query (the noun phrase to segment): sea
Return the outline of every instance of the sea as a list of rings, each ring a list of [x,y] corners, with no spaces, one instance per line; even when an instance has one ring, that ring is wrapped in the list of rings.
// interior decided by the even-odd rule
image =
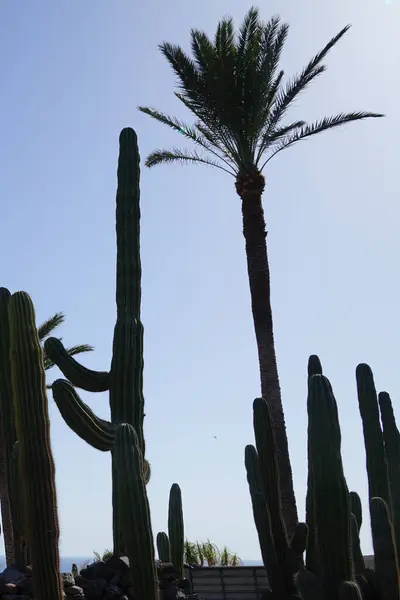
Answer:
[[[62,556],[60,559],[61,572],[71,572],[72,564],[76,564],[79,569],[94,561],[94,556]],[[264,563],[260,560],[243,560],[242,563],[243,566],[258,566]],[[0,560],[0,572],[3,571],[6,565],[5,557],[1,555]]]

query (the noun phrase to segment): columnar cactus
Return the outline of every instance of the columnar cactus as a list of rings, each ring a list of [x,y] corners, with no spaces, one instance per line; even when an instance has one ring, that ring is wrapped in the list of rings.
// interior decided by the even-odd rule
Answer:
[[[381,595],[384,600],[400,600],[400,580],[399,567],[394,535],[394,531],[391,523],[390,512],[386,503],[382,498],[372,498],[370,505],[371,523],[373,543],[375,559],[375,570],[377,577]]]
[[[45,344],[47,355],[61,370],[69,381],[59,380],[53,384],[54,399],[66,423],[83,439],[93,447],[103,451],[111,451],[113,457],[116,426],[121,423],[131,424],[137,435],[140,450],[145,456],[145,444],[143,432],[144,408],[143,385],[143,326],[140,319],[141,289],[139,178],[140,174],[140,161],[136,133],[128,127],[120,133],[120,148],[117,177],[118,181],[116,207],[117,263],[116,292],[117,318],[115,326],[111,367],[110,372],[97,372],[82,366],[74,359],[69,356],[59,340],[50,337]],[[111,418],[110,422],[101,419],[80,399],[73,386],[94,392],[109,391]],[[113,518],[114,552],[124,552],[121,535],[124,524],[120,514],[120,506],[116,484],[117,473],[113,458],[112,474],[113,482]],[[145,479],[151,475],[148,463],[144,459],[143,464]]]
[[[163,562],[167,563],[171,561],[170,548],[170,544],[168,536],[165,532],[159,532],[156,538],[156,542],[158,554],[159,559]]]
[[[400,434],[397,427],[391,400],[389,394],[385,392],[381,392],[378,396],[386,458],[387,460],[389,481],[390,493],[392,505],[392,517],[395,534],[397,553],[400,554]]]
[[[10,355],[10,329],[8,309],[11,292],[5,288],[0,288],[0,401],[2,433],[2,445],[1,450],[3,454],[5,476],[2,483],[1,496],[3,528],[7,565],[15,563],[22,564],[24,556],[20,553],[21,545],[18,533],[13,529],[18,528],[18,514],[17,501],[13,501],[12,495],[11,470],[11,459],[14,447],[17,440],[15,425],[15,419],[12,395]],[[3,509],[8,503],[8,510],[3,515]]]
[[[168,533],[170,545],[170,553],[171,561],[175,568],[180,578],[184,579],[184,570],[183,566],[184,560],[184,527],[182,501],[182,497],[180,488],[178,484],[174,483],[171,487],[170,491],[168,517]]]
[[[372,372],[369,366],[365,364],[358,364],[356,371],[357,388],[360,414],[362,419],[365,446],[367,471],[369,488],[369,496],[370,502],[373,497],[379,497],[383,499],[391,511],[391,501],[389,485],[387,461],[386,456],[383,437],[380,422],[378,400]]]
[[[349,493],[344,475],[341,454],[341,436],[336,402],[329,381],[322,375],[314,375],[309,382],[308,410],[309,424],[308,433],[310,441],[309,448],[311,454],[310,461],[313,472],[314,494],[314,515],[319,564],[321,570],[322,582],[326,599],[336,600],[342,581],[352,581],[354,576],[351,555],[351,534]]]
[[[55,468],[51,448],[46,381],[42,350],[36,328],[34,307],[29,296],[23,292],[17,292],[11,296],[9,303],[11,372],[17,431],[19,442],[19,466],[23,485],[25,522],[34,578],[35,596],[43,600],[63,600],[63,588],[60,572],[59,549],[59,532],[55,480]]]
[[[121,505],[117,508],[124,517],[122,533],[122,541],[128,555],[132,577],[135,589],[135,597],[139,600],[157,600],[157,581],[155,565],[154,547],[149,506],[143,474],[143,456],[139,439],[133,427],[129,424],[124,423],[117,426],[114,447],[114,460],[116,493],[113,499]]]
[[[306,547],[308,530],[305,524],[299,523],[292,539],[289,541],[283,518],[279,487],[279,477],[276,445],[270,412],[266,400],[258,397],[253,404],[253,422],[257,449],[247,445],[245,452],[245,463],[250,493],[252,500],[253,510],[264,562],[268,575],[272,592],[278,598],[288,597],[295,594],[294,574],[302,565],[302,556]]]

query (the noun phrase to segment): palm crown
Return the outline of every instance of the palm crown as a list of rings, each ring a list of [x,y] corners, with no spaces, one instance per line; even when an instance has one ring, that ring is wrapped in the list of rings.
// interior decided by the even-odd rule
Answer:
[[[160,45],[161,52],[167,59],[178,78],[179,91],[174,94],[197,118],[193,126],[153,109],[140,106],[139,110],[153,117],[194,142],[199,150],[161,149],[152,152],[146,160],[147,166],[176,161],[202,163],[217,167],[235,176],[253,170],[262,171],[266,164],[280,151],[305,138],[350,122],[384,115],[370,112],[351,112],[323,118],[310,124],[300,120],[287,123],[283,122],[291,105],[301,92],[327,68],[322,63],[329,51],[348,30],[350,26],[343,28],[308,64],[301,73],[283,84],[284,72],[279,69],[280,58],[288,32],[288,24],[282,24],[277,15],[265,24],[260,20],[258,10],[253,7],[248,12],[236,36],[232,18],[223,19],[219,24],[213,43],[203,31],[191,29],[191,47],[193,58],[189,57],[179,46],[166,43]]]

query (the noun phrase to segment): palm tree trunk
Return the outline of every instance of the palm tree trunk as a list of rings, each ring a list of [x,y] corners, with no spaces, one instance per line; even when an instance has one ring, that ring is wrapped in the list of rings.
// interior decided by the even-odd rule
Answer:
[[[251,297],[252,311],[257,344],[261,379],[261,393],[268,403],[274,427],[277,449],[277,454],[280,478],[280,485],[283,515],[289,536],[293,534],[298,520],[286,431],[281,395],[274,342],[272,314],[270,298],[270,276],[266,240],[266,228],[262,200],[262,192],[264,188],[264,178],[259,173],[256,178],[247,179],[245,186],[243,180],[237,182],[237,189],[242,201],[243,231],[245,242],[247,263]]]

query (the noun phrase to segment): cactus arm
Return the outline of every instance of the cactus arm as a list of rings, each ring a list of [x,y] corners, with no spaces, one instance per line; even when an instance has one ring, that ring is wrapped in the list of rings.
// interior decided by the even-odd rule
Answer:
[[[372,372],[369,366],[365,364],[359,364],[356,369],[357,391],[358,395],[359,409],[362,420],[366,457],[366,462],[368,478],[369,496],[369,502],[374,497],[381,497],[386,503],[390,511],[392,511],[388,474],[388,470],[383,438],[381,427],[377,395]]]
[[[178,484],[175,483],[171,486],[169,500],[168,523],[168,533],[170,544],[170,551],[171,561],[175,568],[181,580],[184,578],[184,569],[183,565],[184,553],[184,527],[182,501],[182,497],[180,488]]]
[[[362,600],[362,595],[361,591],[359,587],[355,582],[347,581],[342,583],[340,587],[339,592],[338,600]]]
[[[135,597],[141,600],[156,600],[158,596],[153,539],[149,506],[143,475],[143,459],[139,444],[138,438],[132,426],[128,424],[120,424],[117,428],[113,453],[115,467],[116,485],[117,493],[113,499],[119,503],[118,512],[123,518],[123,545],[126,549],[129,560],[132,579],[135,586]]]
[[[25,292],[17,292],[11,296],[9,304],[10,326],[10,343],[11,369],[17,429],[19,441],[21,477],[24,483],[26,520],[28,537],[28,545],[31,555],[34,582],[35,596],[43,600],[63,600],[63,589],[60,571],[59,542],[60,531],[58,522],[54,459],[51,451],[50,428],[46,390],[46,378],[42,352],[36,326],[34,308],[30,298]]]
[[[371,524],[373,544],[375,559],[375,570],[382,598],[386,600],[399,600],[400,596],[400,584],[399,569],[393,529],[390,519],[390,513],[387,505],[382,498],[372,498],[370,504]]]
[[[52,385],[53,397],[63,418],[67,424],[76,434],[93,447],[101,451],[110,451],[114,442],[115,426],[108,422],[96,416],[94,412],[83,402],[71,384],[65,380],[56,380]]]
[[[71,356],[64,347],[61,341],[56,338],[52,337],[45,340],[44,347],[47,357],[61,370],[64,375],[73,385],[86,391],[95,392],[101,392],[109,390],[110,384],[110,377],[108,372],[98,372],[87,368],[82,365]]]

